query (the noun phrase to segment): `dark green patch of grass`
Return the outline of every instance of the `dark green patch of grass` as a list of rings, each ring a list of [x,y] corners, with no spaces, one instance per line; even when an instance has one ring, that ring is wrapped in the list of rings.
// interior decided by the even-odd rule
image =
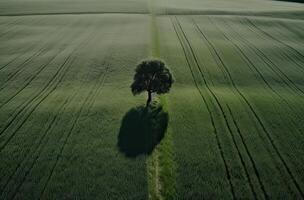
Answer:
[[[159,143],[164,136],[168,125],[169,116],[167,112],[164,111],[161,105],[153,105],[149,107],[139,106],[131,109],[127,112],[123,118],[118,137],[118,147],[120,151],[124,153],[128,157],[134,157],[141,154],[150,154],[158,143]]]

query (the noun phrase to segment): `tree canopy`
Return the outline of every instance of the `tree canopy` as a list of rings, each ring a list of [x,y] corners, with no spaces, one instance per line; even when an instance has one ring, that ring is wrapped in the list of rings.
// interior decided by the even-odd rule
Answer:
[[[173,77],[169,70],[163,61],[155,59],[150,59],[152,60],[145,60],[138,64],[135,71],[134,80],[131,86],[131,88],[133,95],[136,95],[146,91],[148,92],[148,96],[147,105],[148,106],[152,99],[151,93],[155,93],[160,94],[168,93],[173,83],[174,82]]]

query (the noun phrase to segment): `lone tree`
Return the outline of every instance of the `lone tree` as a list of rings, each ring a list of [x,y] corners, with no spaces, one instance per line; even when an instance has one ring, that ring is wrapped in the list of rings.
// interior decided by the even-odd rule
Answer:
[[[147,91],[148,95],[148,98],[146,103],[146,107],[148,107],[152,99],[152,93],[162,94],[164,93],[168,93],[170,89],[172,84],[174,81],[172,75],[167,67],[166,67],[164,62],[159,60],[154,59],[152,60],[145,60],[140,63],[136,68],[134,77],[134,81],[131,86],[131,88],[133,95],[137,95],[145,91]]]

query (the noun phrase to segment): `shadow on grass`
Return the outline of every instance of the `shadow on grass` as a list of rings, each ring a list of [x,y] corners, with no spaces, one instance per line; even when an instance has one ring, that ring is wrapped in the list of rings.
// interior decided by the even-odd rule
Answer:
[[[168,113],[164,111],[161,105],[151,105],[150,107],[146,108],[142,106],[130,109],[123,118],[118,137],[118,149],[128,157],[135,157],[141,154],[150,154],[156,146],[163,138],[167,128],[168,124],[169,117]]]

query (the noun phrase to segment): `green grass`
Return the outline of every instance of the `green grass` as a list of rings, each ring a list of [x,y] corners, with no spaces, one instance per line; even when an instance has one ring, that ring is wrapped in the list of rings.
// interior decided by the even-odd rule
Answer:
[[[162,54],[171,66],[177,66],[174,70],[177,80],[181,80],[180,84],[174,88],[170,96],[173,112],[171,124],[175,135],[173,138],[177,156],[179,194],[183,198],[194,198],[198,196],[210,198],[216,195],[225,195],[221,198],[229,197],[229,192],[237,198],[255,197],[260,198],[268,197],[275,198],[295,198],[302,193],[303,181],[301,165],[303,161],[301,157],[303,140],[301,134],[303,130],[301,115],[303,111],[303,82],[301,78],[303,74],[303,69],[295,64],[303,63],[303,59],[299,54],[302,48],[282,37],[263,28],[269,35],[258,29],[264,25],[265,18],[260,18],[192,16],[160,18],[164,31],[164,50]],[[273,19],[267,19],[273,23],[287,23],[283,20]],[[287,29],[281,29],[282,34],[290,31]],[[174,32],[179,37],[172,38]],[[214,177],[226,177],[226,179],[219,179]],[[287,182],[288,187],[281,187]],[[174,55],[184,55],[179,57]]]
[[[304,8],[302,4],[274,1],[254,0],[204,1],[192,0],[108,1],[64,1],[60,3],[52,0],[39,1],[12,1],[2,0],[0,4],[0,190],[0,199],[211,199],[299,199],[304,197],[303,155],[304,69]],[[169,124],[163,140],[152,153],[129,157],[119,151],[118,144],[120,131],[124,117],[130,110],[145,104],[145,95],[133,97],[130,87],[136,63],[147,57],[159,57],[167,62],[176,80],[169,95],[159,97],[159,102],[169,114]]]

